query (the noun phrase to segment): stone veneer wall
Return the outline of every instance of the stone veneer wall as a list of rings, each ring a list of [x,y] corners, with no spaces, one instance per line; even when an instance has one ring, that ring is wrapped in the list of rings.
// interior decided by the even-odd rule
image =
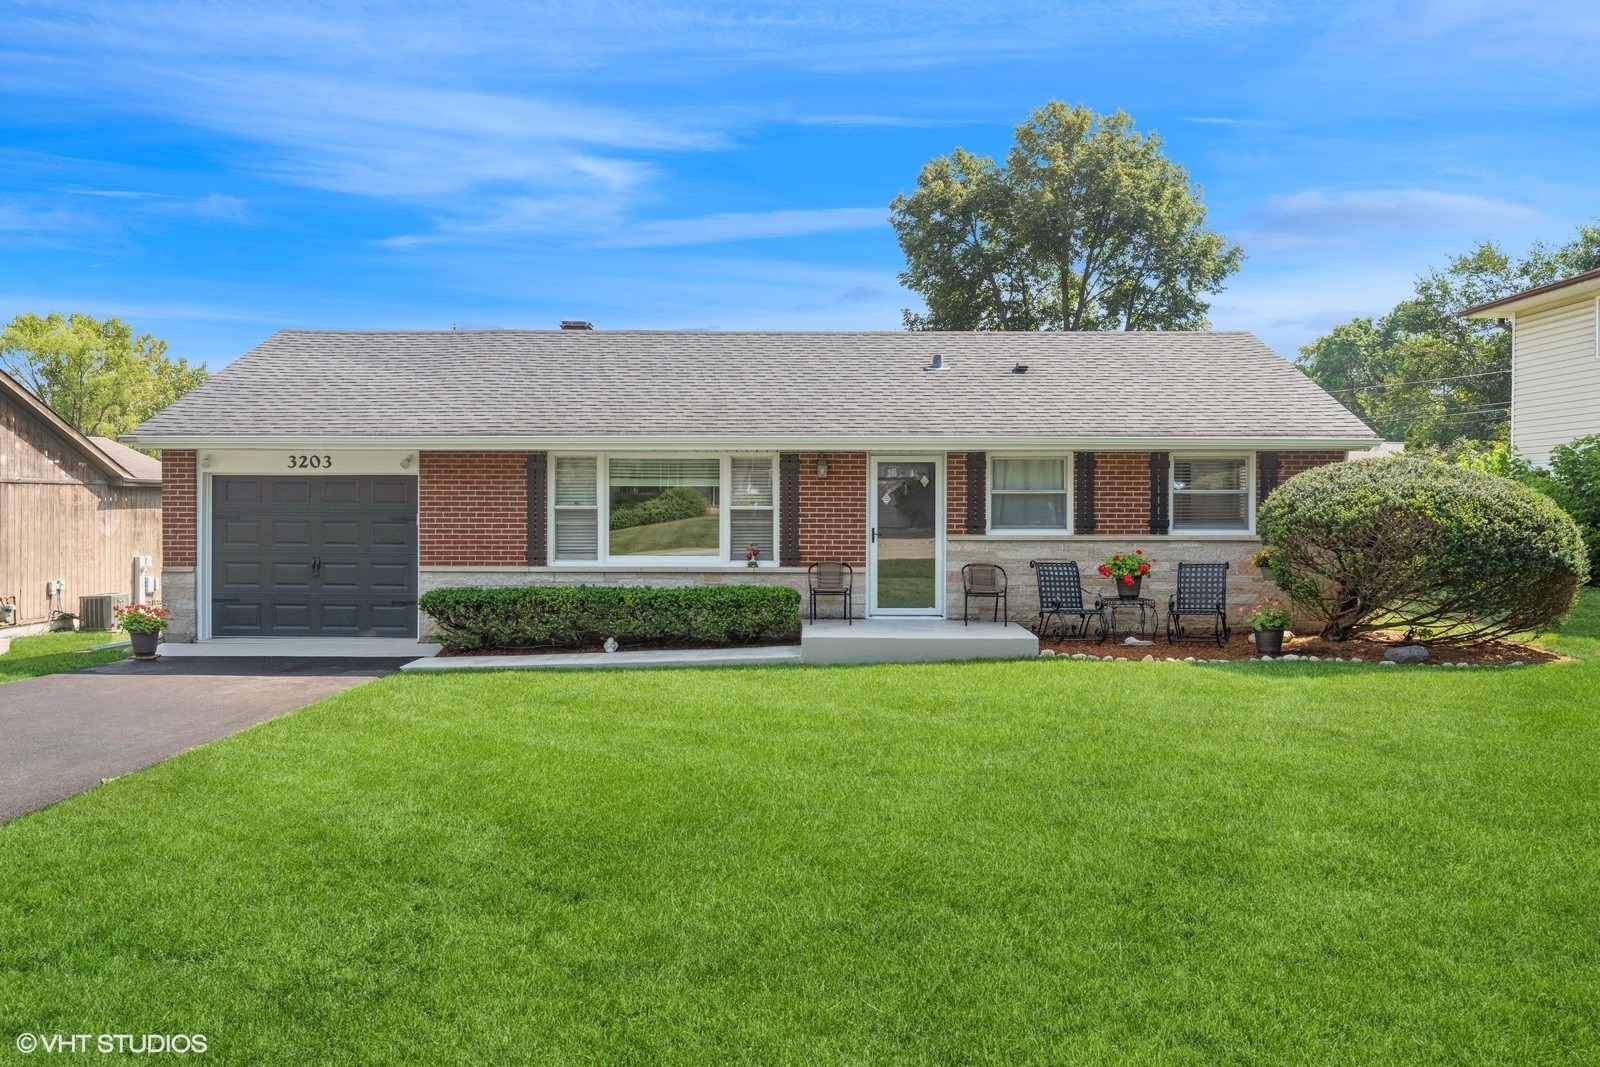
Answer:
[[[192,567],[167,568],[162,572],[160,604],[173,612],[162,640],[177,643],[194,643],[197,639],[196,570]]]
[[[1009,583],[1009,614],[1012,620],[1031,625],[1036,621],[1038,610],[1037,585],[1028,561],[1035,559],[1071,559],[1078,564],[1088,602],[1097,594],[1110,599],[1115,595],[1113,583],[1096,572],[1101,560],[1111,554],[1142,549],[1152,561],[1152,570],[1143,583],[1140,595],[1156,601],[1164,625],[1166,602],[1175,589],[1178,562],[1228,562],[1227,601],[1231,624],[1237,630],[1243,629],[1237,608],[1248,607],[1278,591],[1249,560],[1261,544],[1254,536],[1193,538],[1146,536],[1110,536],[1098,535],[1051,539],[970,536],[950,537],[947,544],[947,617],[960,619],[962,608],[961,566],[970,562],[998,563],[1006,569]],[[991,601],[973,601],[973,618],[992,612]]]

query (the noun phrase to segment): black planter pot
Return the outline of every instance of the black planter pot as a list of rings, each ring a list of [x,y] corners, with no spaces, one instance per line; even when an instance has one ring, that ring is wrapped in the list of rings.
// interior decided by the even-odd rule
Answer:
[[[1138,599],[1142,584],[1142,576],[1135,576],[1132,585],[1125,584],[1119,579],[1114,580],[1119,599],[1129,600]]]
[[[134,659],[151,660],[155,659],[160,638],[160,632],[129,632]]]
[[[1263,657],[1268,656],[1276,657],[1282,655],[1282,648],[1284,633],[1284,628],[1255,630],[1255,641],[1258,655]]]

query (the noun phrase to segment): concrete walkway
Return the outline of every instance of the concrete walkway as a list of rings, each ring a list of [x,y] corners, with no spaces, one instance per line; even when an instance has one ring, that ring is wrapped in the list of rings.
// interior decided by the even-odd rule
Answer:
[[[679,667],[747,666],[801,663],[801,651],[796,645],[751,648],[660,650],[606,653],[557,653],[522,655],[457,656],[421,659],[405,664],[401,669],[408,672],[429,672],[475,670],[625,669]]]
[[[399,668],[401,660],[279,658],[247,659],[169,659],[147,663],[130,661],[0,685],[0,822],[100,785],[101,781],[148,767],[183,752],[283,714]]]

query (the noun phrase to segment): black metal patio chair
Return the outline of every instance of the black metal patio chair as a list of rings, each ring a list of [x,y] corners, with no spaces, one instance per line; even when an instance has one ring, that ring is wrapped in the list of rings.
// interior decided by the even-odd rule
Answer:
[[[1098,619],[1098,637],[1096,643],[1103,643],[1108,635],[1104,598],[1096,595],[1091,608],[1085,605],[1079,570],[1076,562],[1061,560],[1031,560],[1029,566],[1035,571],[1038,589],[1039,619],[1037,632],[1041,638],[1047,637],[1049,618],[1058,618],[1062,640],[1069,636],[1068,617],[1076,619],[1070,636],[1079,639],[1088,639],[1090,619]]]
[[[1003,604],[1006,608],[1005,625],[1009,625],[1008,604],[1008,581],[1005,569],[997,564],[981,563],[968,563],[961,568],[963,587],[963,621],[965,626],[968,622],[968,602],[973,598],[990,598],[995,601],[993,621],[1001,621]]]
[[[808,569],[808,582],[810,597],[810,622],[815,623],[818,596],[838,596],[844,599],[844,615],[848,625],[853,625],[853,569],[850,564],[842,562],[819,562],[812,563]]]
[[[1177,572],[1177,592],[1169,598],[1166,625],[1167,639],[1171,644],[1190,636],[1183,624],[1184,617],[1209,617],[1213,623],[1213,631],[1209,636],[1220,646],[1226,645],[1231,633],[1226,608],[1226,579],[1229,563],[1180,563]]]

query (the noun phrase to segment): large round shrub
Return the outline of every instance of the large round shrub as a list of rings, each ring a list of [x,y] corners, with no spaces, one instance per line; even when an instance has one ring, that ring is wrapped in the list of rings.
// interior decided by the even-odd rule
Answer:
[[[1323,636],[1338,640],[1379,628],[1402,627],[1414,632],[1431,631],[1443,639],[1474,641],[1554,628],[1569,612],[1588,577],[1587,553],[1575,522],[1550,499],[1507,479],[1429,460],[1404,456],[1383,460],[1346,462],[1313,469],[1287,480],[1261,505],[1257,532],[1272,549],[1274,580],[1300,607],[1325,621]]]

